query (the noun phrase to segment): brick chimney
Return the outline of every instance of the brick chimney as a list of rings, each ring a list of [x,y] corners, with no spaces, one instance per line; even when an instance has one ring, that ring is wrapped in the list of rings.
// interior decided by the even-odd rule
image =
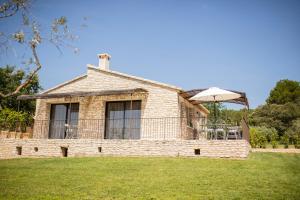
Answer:
[[[99,59],[99,68],[103,70],[109,70],[109,63],[111,56],[109,54],[105,53],[101,54],[99,54],[97,55]]]

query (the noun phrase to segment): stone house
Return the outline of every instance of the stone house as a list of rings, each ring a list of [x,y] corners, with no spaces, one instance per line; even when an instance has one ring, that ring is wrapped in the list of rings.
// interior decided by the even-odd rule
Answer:
[[[107,54],[98,54],[99,66],[87,64],[87,73],[34,96],[29,98],[37,99],[33,138],[54,139],[76,138],[85,139],[136,139],[157,140],[198,139],[203,137],[208,110],[200,104],[194,104],[189,99],[182,96],[183,90],[178,87],[130,75],[125,74],[111,70],[109,64],[111,57]]]
[[[244,119],[242,124],[243,132],[243,137],[235,140],[207,140],[205,134],[209,131],[207,123],[208,110],[198,102],[188,100],[203,89],[185,91],[178,87],[117,72],[110,70],[109,63],[111,57],[107,54],[99,54],[99,66],[87,65],[87,73],[36,95],[20,95],[19,100],[36,99],[36,110],[33,131],[33,138],[29,139],[5,138],[0,138],[0,159],[5,158],[25,157],[64,156],[101,156],[106,155],[129,156],[162,156],[229,157],[246,158],[249,153],[249,129]],[[246,95],[241,93],[242,97],[233,102],[247,104]]]

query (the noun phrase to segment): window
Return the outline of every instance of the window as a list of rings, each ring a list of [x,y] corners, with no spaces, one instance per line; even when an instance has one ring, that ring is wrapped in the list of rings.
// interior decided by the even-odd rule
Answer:
[[[79,103],[72,103],[70,104],[52,104],[51,107],[50,119],[49,136],[50,139],[57,139],[72,138],[76,138],[77,136],[77,130],[79,111]]]
[[[120,101],[118,102],[107,102],[106,107],[105,131],[105,139],[140,139],[140,135],[141,113],[141,101]]]

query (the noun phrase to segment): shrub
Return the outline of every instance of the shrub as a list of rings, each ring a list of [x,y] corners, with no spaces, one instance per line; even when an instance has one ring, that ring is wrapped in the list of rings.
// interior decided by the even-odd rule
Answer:
[[[288,148],[289,146],[289,136],[286,134],[281,137],[281,141],[284,146],[284,148]]]
[[[278,140],[279,138],[277,130],[274,128],[267,128],[267,135],[269,139],[270,144],[271,142],[272,148],[277,148],[278,146]]]
[[[256,148],[258,146],[258,142],[257,129],[255,127],[251,127],[250,130],[250,144],[252,148]]]
[[[266,135],[262,132],[259,132],[259,147],[262,148],[266,148],[267,143],[267,139]]]
[[[274,149],[278,147],[278,141],[274,140],[272,141],[271,142],[272,148],[274,148]]]
[[[268,142],[267,133],[268,132],[266,127],[251,127],[250,130],[250,143],[253,148],[259,147],[262,148],[266,148],[267,142]]]
[[[299,138],[295,141],[294,145],[296,149],[300,149],[300,138]]]
[[[294,144],[295,148],[300,148],[300,119],[297,119],[293,121],[292,124],[286,132],[285,134],[288,135],[289,138],[292,143]]]
[[[30,120],[31,117],[26,113],[22,112],[18,112],[10,109],[9,108],[5,108],[0,111],[0,128],[3,129],[11,131],[13,131],[17,129],[21,131],[23,131]]]

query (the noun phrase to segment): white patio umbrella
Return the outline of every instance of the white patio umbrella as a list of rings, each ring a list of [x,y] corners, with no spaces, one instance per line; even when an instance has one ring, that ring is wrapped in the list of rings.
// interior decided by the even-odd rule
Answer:
[[[216,125],[216,102],[223,102],[229,100],[237,99],[237,98],[241,97],[241,95],[237,93],[222,89],[215,87],[211,87],[211,88],[204,90],[201,92],[190,98],[190,100],[196,100],[202,102],[213,102],[214,104],[214,125]]]
[[[194,96],[189,99],[192,100],[196,100],[202,102],[213,102],[214,104],[214,119],[216,123],[216,102],[223,102],[229,100],[237,99],[237,98],[241,97],[241,95],[237,93],[215,87],[210,87],[212,88],[209,88],[200,92]]]
[[[241,97],[241,95],[237,93],[232,92],[227,90],[221,89],[217,87],[212,87],[210,88],[205,90],[201,92],[190,98],[190,100],[197,100],[203,102],[220,102],[235,99]]]

